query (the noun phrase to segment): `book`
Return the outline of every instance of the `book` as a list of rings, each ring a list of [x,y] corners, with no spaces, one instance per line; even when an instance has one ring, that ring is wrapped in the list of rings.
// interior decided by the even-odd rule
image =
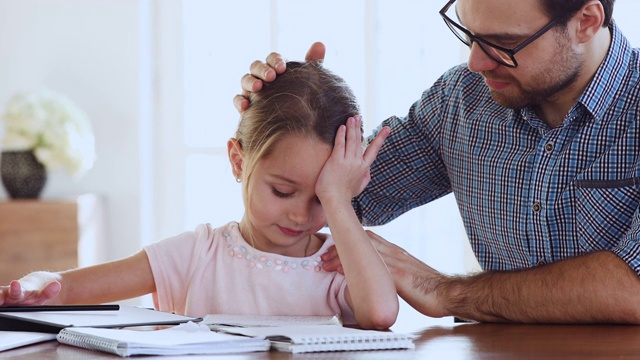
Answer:
[[[133,306],[121,305],[118,310],[108,311],[101,310],[95,311],[61,311],[3,312],[0,307],[0,330],[7,331],[23,331],[57,333],[64,328],[71,327],[124,327],[148,325],[172,325],[194,321],[200,321],[200,318],[195,318]]]
[[[189,322],[168,328],[159,330],[138,330],[80,327],[64,328],[57,336],[57,340],[61,343],[78,347],[115,354],[124,357],[136,355],[201,355],[267,351],[270,347],[270,343],[266,339],[258,337],[245,337],[213,332],[205,325]]]
[[[412,349],[416,348],[413,342],[414,335],[397,333],[384,331],[366,330],[335,325],[293,325],[295,326],[253,327],[217,327],[215,331],[220,331],[225,333],[265,338],[270,341],[273,350],[296,353],[343,351],[378,350]]]
[[[252,327],[273,326],[288,326],[311,325],[343,325],[339,315],[330,315],[326,316],[318,315],[243,315],[217,314],[209,314],[204,317],[202,323],[207,325],[214,330],[220,326]]]
[[[46,333],[33,332],[11,331],[0,331],[0,351],[3,351],[23,346],[56,339],[56,334]]]

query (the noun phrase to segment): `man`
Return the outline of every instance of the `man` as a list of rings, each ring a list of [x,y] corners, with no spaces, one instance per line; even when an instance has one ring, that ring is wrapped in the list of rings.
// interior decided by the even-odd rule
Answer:
[[[629,42],[611,20],[614,0],[451,0],[440,12],[449,28],[471,49],[468,64],[455,67],[443,75],[411,108],[406,118],[392,117],[382,123],[393,129],[371,169],[372,182],[353,203],[364,225],[384,224],[405,212],[453,191],[455,195],[472,247],[484,271],[474,275],[455,277],[443,275],[373,233],[369,233],[393,275],[399,295],[424,315],[436,317],[452,315],[477,321],[548,323],[580,323],[603,322],[640,324],[640,189],[640,71],[639,51],[631,48]],[[273,52],[267,59],[268,66],[256,61],[242,81],[245,92],[233,100],[239,111],[248,106],[247,93],[260,90],[261,78],[267,81],[283,70],[281,57]],[[323,59],[324,48],[314,43],[307,58]],[[325,254],[326,269],[337,269],[335,253]]]

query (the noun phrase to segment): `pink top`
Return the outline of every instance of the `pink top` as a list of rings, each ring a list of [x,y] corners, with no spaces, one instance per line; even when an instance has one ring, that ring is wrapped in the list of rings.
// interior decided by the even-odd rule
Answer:
[[[346,279],[342,274],[322,270],[320,256],[334,243],[330,235],[316,254],[303,258],[291,257],[259,251],[247,243],[239,232],[238,223],[232,222],[224,226],[214,229],[208,224],[198,225],[194,231],[186,232],[145,247],[149,259],[157,290],[153,297],[156,309],[196,317],[217,313],[261,315],[326,315],[341,314],[344,323],[355,323],[355,317],[345,298]]]

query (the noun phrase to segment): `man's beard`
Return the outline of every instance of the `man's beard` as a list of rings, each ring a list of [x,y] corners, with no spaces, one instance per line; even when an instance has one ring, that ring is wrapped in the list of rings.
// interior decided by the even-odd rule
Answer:
[[[538,70],[538,75],[525,87],[514,78],[508,79],[512,85],[509,92],[490,89],[492,98],[499,104],[508,108],[517,109],[528,107],[534,107],[572,85],[580,75],[583,67],[584,61],[567,43],[560,45],[558,49],[555,63],[546,65]],[[492,72],[482,72],[483,76],[493,79]]]

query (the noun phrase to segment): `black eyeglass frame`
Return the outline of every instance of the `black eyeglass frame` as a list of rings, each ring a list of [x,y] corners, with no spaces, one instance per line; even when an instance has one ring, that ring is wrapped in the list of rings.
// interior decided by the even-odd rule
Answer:
[[[456,0],[450,0],[439,12],[444,21],[457,38],[462,41],[465,45],[471,47],[474,42],[478,43],[483,52],[493,60],[502,65],[507,67],[514,68],[518,68],[518,63],[514,55],[536,40],[557,24],[559,20],[563,18],[564,14],[552,20],[540,30],[514,48],[510,49],[497,45],[477,36],[473,35],[470,31],[454,21],[445,14]],[[513,64],[510,64],[499,58],[491,54],[488,50],[484,48],[485,45],[493,48],[509,56]],[[454,27],[464,33],[469,38],[464,40],[453,27]]]

